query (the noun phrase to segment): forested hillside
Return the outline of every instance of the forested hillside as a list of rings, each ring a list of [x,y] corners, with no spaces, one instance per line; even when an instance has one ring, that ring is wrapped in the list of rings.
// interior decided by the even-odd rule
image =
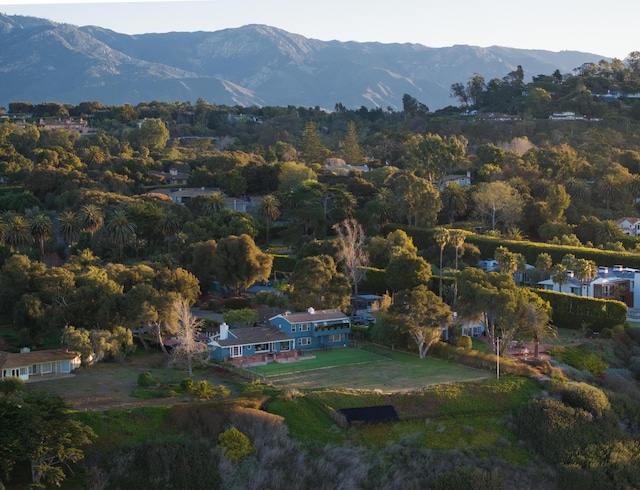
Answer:
[[[570,74],[541,75],[525,84],[521,68],[488,82],[479,74],[450,88],[461,105],[433,112],[415,96],[404,94],[402,111],[371,109],[348,110],[339,100],[331,113],[317,107],[229,106],[206,102],[141,102],[136,105],[110,106],[94,100],[76,105],[12,101],[0,121],[0,301],[4,334],[13,348],[59,346],[83,347],[83,361],[110,359],[122,362],[135,341],[139,349],[164,348],[163,338],[177,334],[185,320],[177,306],[200,303],[216,310],[248,309],[250,300],[237,296],[253,285],[269,283],[276,291],[260,293],[253,303],[295,310],[334,308],[349,311],[352,291],[387,294],[380,320],[370,334],[376,341],[459,361],[462,348],[437,342],[445,326],[453,326],[452,308],[471,316],[492,318],[486,338],[504,354],[511,341],[537,339],[549,333],[550,302],[513,281],[524,260],[535,264],[534,279],[571,267],[587,270],[598,261],[629,260],[621,265],[637,267],[640,240],[622,235],[615,219],[640,216],[640,55],[633,53],[623,62],[583,65]],[[471,476],[496,488],[512,488],[503,476],[513,474],[530,480],[513,488],[534,488],[536,481],[562,488],[572,480],[632,488],[636,476],[640,396],[636,379],[640,374],[638,336],[624,322],[626,308],[620,304],[596,326],[610,338],[612,365],[570,363],[585,353],[564,352],[568,375],[550,363],[520,370],[511,364],[512,373],[551,378],[554,397],[528,403],[535,389],[527,385],[512,406],[500,428],[527,447],[506,463],[499,447],[491,446],[499,463],[471,468],[483,451],[455,455],[468,464],[458,472],[439,455],[406,438],[381,453],[392,468],[402,467],[392,452],[420,449],[421,461],[436,461],[443,478],[428,477],[434,488],[455,488],[456,479]],[[488,274],[471,267],[490,257],[499,261],[503,272]],[[474,367],[493,368],[495,356],[481,353],[473,356]],[[308,402],[273,394],[288,424],[286,401],[303,406]],[[214,474],[233,482],[235,468],[222,462]],[[373,454],[345,451],[367,469]],[[178,409],[174,419],[192,431],[194,423]],[[15,462],[3,452],[2,469],[8,475]],[[297,450],[282,430],[276,443]],[[339,450],[326,446],[326,460],[339,459]],[[213,448],[204,443],[189,449],[201,455]],[[329,474],[319,465],[304,478]],[[602,468],[595,464],[600,448],[607,453]],[[254,420],[238,407],[228,407],[236,416]],[[385,478],[398,484],[402,477],[390,470]],[[420,470],[403,468],[414,480],[418,483]],[[279,427],[283,420],[267,419],[259,423]],[[533,461],[539,459],[545,467],[536,474]],[[5,391],[0,400],[14,410]]]

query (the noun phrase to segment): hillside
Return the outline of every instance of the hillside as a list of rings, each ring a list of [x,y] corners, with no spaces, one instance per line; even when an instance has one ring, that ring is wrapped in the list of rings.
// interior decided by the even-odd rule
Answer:
[[[205,100],[216,104],[239,105],[288,105],[331,108],[339,101],[348,108],[375,107],[402,109],[402,94],[409,93],[433,110],[451,105],[450,84],[468,80],[474,73],[482,73],[486,80],[503,76],[521,65],[528,81],[533,76],[558,70],[566,74],[586,62],[597,62],[604,57],[596,54],[569,51],[557,52],[517,49],[494,46],[485,48],[463,45],[441,48],[431,48],[416,44],[395,44],[319,41],[264,25],[252,25],[213,32],[178,32],[160,34],[126,35],[98,27],[79,27],[35,18],[0,14],[0,42],[3,47],[0,57],[0,84],[3,88],[1,104],[18,101],[40,102],[44,101],[77,104],[83,101],[99,100],[110,105],[135,104],[141,101]]]

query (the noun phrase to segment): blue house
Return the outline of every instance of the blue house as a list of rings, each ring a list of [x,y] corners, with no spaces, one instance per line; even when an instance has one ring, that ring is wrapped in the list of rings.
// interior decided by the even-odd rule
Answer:
[[[348,338],[351,326],[349,317],[337,309],[321,310],[310,308],[306,312],[286,313],[274,316],[269,321],[271,325],[277,327],[284,333],[295,339],[295,349],[318,349],[348,345]]]
[[[263,327],[230,328],[225,324],[220,325],[220,333],[209,342],[210,358],[241,366],[271,362],[286,362],[299,360],[301,351],[315,349],[344,346],[348,345],[348,336],[350,332],[350,318],[338,310],[315,310],[309,307],[308,312],[279,314],[269,319],[270,325]]]

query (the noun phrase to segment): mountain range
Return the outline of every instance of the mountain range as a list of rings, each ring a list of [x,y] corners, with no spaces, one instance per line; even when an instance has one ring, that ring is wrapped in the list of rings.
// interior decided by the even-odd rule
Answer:
[[[106,105],[136,104],[155,100],[168,102],[187,101],[195,103],[200,97],[209,103],[248,106],[304,106],[331,109],[339,102],[349,109],[382,107],[402,110],[402,96],[407,93],[433,110],[456,104],[450,95],[451,84],[458,82],[466,83],[474,73],[480,73],[487,80],[503,77],[521,65],[527,81],[537,74],[569,73],[586,62],[596,62],[607,58],[590,52],[529,50],[495,46],[481,47],[462,45],[440,48],[432,48],[417,44],[396,44],[325,41],[310,39],[266,25],[253,25],[210,32],[175,32],[156,34],[128,35],[93,26],[80,27],[33,17],[9,16],[0,13],[0,105],[7,107],[9,102],[54,102],[76,104],[85,101],[99,101]]]

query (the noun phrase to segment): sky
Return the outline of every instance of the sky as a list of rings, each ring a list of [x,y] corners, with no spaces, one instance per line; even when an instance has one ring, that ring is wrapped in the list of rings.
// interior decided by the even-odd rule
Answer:
[[[428,0],[177,0],[170,1],[90,0],[23,0],[18,4],[13,0],[0,0],[0,12],[10,15],[27,15],[80,26],[93,25],[128,34],[173,32],[214,31],[251,24],[265,24],[313,39],[324,40],[394,43],[416,43],[431,47],[442,47],[464,44],[483,47],[496,46],[557,51],[571,50],[587,52],[611,58],[625,59],[631,51],[640,51],[640,37],[636,24],[640,18],[640,0],[617,0],[613,10],[607,4],[593,0],[538,0],[534,2],[514,2],[510,0],[455,0],[451,2]]]

